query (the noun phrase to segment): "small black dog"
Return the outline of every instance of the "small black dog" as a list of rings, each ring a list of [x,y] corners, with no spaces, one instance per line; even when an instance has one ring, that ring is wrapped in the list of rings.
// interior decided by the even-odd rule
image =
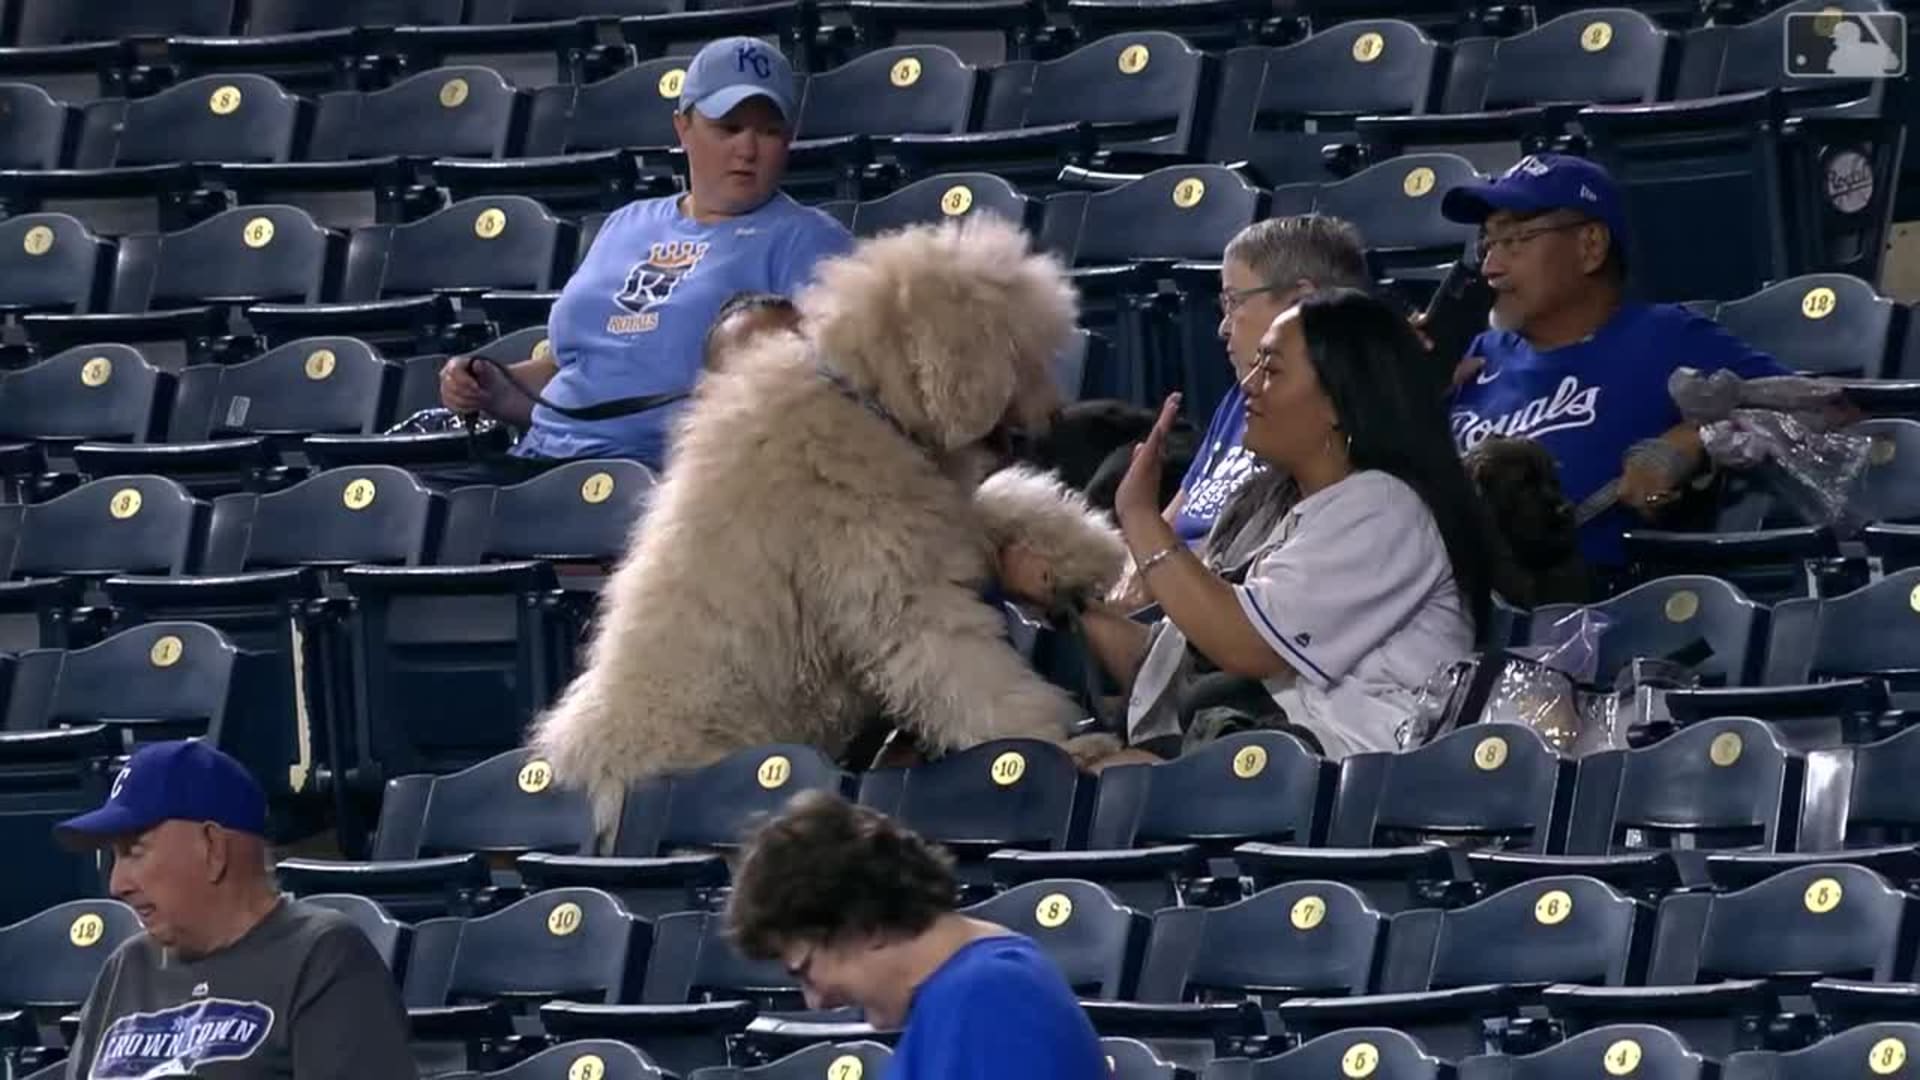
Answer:
[[[1069,487],[1083,492],[1095,508],[1111,510],[1115,488],[1127,469],[1133,446],[1148,436],[1157,418],[1157,410],[1141,408],[1116,399],[1092,399],[1067,405],[1055,416],[1047,434],[1020,447],[1016,456],[1024,463],[1054,471]],[[1171,502],[1197,450],[1198,437],[1192,424],[1182,417],[1169,434],[1163,466],[1160,506]]]
[[[1478,488],[1512,564],[1503,588],[1509,601],[1526,606],[1591,602],[1594,589],[1590,574],[1579,553],[1574,508],[1560,487],[1557,462],[1541,443],[1525,439],[1489,438],[1470,451],[1465,459],[1467,470]]]

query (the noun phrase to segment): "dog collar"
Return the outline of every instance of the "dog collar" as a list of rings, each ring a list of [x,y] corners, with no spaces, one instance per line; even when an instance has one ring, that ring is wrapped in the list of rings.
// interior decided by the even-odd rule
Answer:
[[[842,374],[816,360],[815,366],[819,375],[843,396],[863,407],[869,412],[886,423],[902,437],[931,456],[938,452],[912,432],[873,396],[855,385]]]

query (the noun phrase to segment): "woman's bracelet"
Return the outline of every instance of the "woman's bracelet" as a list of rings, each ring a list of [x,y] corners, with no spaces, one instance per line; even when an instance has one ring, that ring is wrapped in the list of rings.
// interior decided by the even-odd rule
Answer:
[[[1136,570],[1137,575],[1143,576],[1158,564],[1183,549],[1184,545],[1177,542],[1155,553],[1138,563]]]

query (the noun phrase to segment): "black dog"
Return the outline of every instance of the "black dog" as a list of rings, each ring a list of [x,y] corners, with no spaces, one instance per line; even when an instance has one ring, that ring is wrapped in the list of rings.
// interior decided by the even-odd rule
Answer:
[[[1127,470],[1133,446],[1148,437],[1158,413],[1114,399],[1094,399],[1070,404],[1056,414],[1047,434],[1020,447],[1016,456],[1024,463],[1056,472],[1069,487],[1083,492],[1094,507],[1111,511],[1115,489]],[[1191,423],[1181,417],[1167,439],[1160,498],[1162,507],[1172,500],[1197,450],[1198,438]]]
[[[1512,564],[1503,589],[1511,602],[1528,606],[1562,603],[1587,603],[1593,598],[1593,582],[1579,553],[1574,508],[1561,489],[1556,461],[1541,444],[1528,439],[1489,438],[1469,452],[1464,462],[1483,499]]]

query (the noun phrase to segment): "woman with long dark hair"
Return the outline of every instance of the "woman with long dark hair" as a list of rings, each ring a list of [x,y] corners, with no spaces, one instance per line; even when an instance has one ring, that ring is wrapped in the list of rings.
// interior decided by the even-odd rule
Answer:
[[[1153,433],[1139,446],[1116,496],[1115,512],[1149,594],[1165,614],[1149,627],[1102,603],[1085,604],[1082,625],[1103,666],[1129,689],[1128,742],[1165,757],[1177,753],[1195,713],[1218,704],[1265,716],[1331,756],[1396,748],[1398,727],[1412,714],[1415,692],[1438,667],[1472,652],[1490,611],[1491,543],[1478,497],[1458,458],[1422,346],[1400,311],[1360,290],[1338,289],[1312,294],[1274,320],[1241,384],[1246,400],[1245,447],[1298,485],[1300,499],[1263,537],[1236,575],[1222,576],[1193,554],[1162,517],[1155,501],[1161,468],[1159,443],[1178,411],[1178,396],[1168,401]],[[1045,567],[1003,566],[1010,590],[1044,595]]]

